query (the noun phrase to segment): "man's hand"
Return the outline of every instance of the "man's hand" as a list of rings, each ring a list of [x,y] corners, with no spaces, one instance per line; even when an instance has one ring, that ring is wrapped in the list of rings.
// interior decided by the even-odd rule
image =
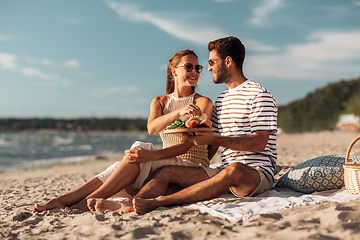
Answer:
[[[256,131],[249,135],[243,135],[232,137],[221,137],[218,133],[208,132],[195,132],[196,136],[187,135],[188,140],[191,140],[194,144],[201,145],[215,145],[220,146],[234,150],[242,151],[246,151],[259,152],[263,151],[266,146],[268,139],[269,139],[270,131]]]
[[[146,162],[152,160],[154,160],[154,152],[156,151],[151,151],[144,149],[140,147],[136,147],[125,151],[125,159],[126,159],[128,163],[139,163]]]
[[[201,145],[214,144],[214,142],[216,135],[215,133],[207,132],[195,132],[195,135],[192,135],[186,134],[187,141],[188,140],[192,141],[195,145]]]

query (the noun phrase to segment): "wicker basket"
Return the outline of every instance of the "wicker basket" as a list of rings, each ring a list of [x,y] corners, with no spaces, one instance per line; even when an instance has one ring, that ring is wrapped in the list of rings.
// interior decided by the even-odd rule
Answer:
[[[343,164],[344,172],[344,181],[346,190],[350,193],[355,194],[359,194],[360,192],[360,163],[356,162],[349,162],[348,163],[349,159],[350,152],[353,146],[360,138],[360,136],[359,136],[353,140],[349,146],[347,152],[344,165]]]

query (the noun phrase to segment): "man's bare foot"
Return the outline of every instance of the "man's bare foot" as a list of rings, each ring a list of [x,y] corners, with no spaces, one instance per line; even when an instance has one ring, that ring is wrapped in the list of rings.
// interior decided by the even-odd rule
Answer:
[[[131,200],[132,199],[127,199],[123,201],[117,201],[109,200],[98,198],[91,198],[87,200],[87,205],[91,212],[92,211],[99,211],[103,212],[108,211],[114,211],[126,213],[134,212],[133,207]]]
[[[161,206],[161,204],[156,198],[148,199],[144,199],[136,198],[132,200],[133,208],[136,213],[140,215],[142,215],[151,211],[155,209],[160,206]]]
[[[48,201],[48,202],[43,205],[40,205],[36,203],[33,208],[33,212],[40,212],[52,209],[59,208],[65,208],[66,206],[60,202],[57,198],[55,198]]]

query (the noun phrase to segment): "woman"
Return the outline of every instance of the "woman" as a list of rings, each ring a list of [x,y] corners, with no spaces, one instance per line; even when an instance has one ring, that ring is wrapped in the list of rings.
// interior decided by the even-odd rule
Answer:
[[[163,143],[163,149],[156,149],[149,143],[136,142],[131,149],[126,151],[126,155],[122,161],[114,164],[107,169],[76,189],[59,197],[52,199],[43,205],[35,204],[33,211],[36,212],[57,208],[72,207],[84,211],[88,211],[87,203],[87,199],[93,198],[89,205],[93,207],[97,200],[94,198],[109,198],[123,189],[133,184],[135,189],[140,189],[149,175],[158,168],[167,165],[177,165],[206,168],[209,164],[206,145],[195,145],[189,141],[182,141],[182,134],[165,134],[163,130],[178,118],[185,120],[191,115],[200,116],[204,113],[211,118],[213,106],[211,100],[198,94],[194,90],[199,78],[202,67],[198,62],[197,56],[193,51],[186,49],[175,54],[168,62],[166,91],[166,95],[155,97],[152,101],[150,107],[150,113],[147,125],[149,134],[154,134],[159,133]],[[132,207],[124,208],[120,211],[127,212],[132,211]]]

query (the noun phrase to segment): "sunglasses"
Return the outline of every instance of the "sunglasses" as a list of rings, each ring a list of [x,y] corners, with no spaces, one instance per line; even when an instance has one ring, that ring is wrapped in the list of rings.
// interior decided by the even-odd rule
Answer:
[[[180,67],[184,67],[187,72],[191,72],[194,68],[194,65],[190,63],[184,63],[186,64],[179,65],[174,68]],[[197,73],[201,73],[203,69],[203,66],[201,65],[195,65],[195,70]]]
[[[211,66],[215,65],[218,61],[222,60],[220,57],[219,59],[211,60],[208,61],[208,64]]]

